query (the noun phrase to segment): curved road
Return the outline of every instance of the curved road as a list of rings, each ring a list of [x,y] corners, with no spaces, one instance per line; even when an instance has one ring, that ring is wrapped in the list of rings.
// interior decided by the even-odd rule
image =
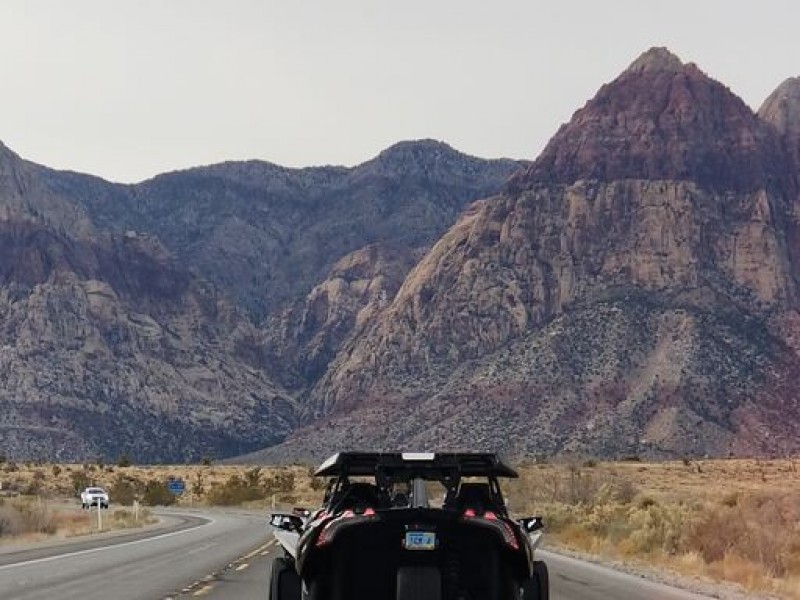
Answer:
[[[0,598],[7,600],[72,600],[125,600],[158,599],[174,596],[200,578],[212,574],[266,541],[266,519],[260,515],[215,512],[198,514],[168,513],[178,524],[169,528],[101,539],[83,541],[72,544],[0,554]]]
[[[271,562],[279,550],[267,531],[265,516],[256,514],[211,512],[181,513],[167,513],[177,524],[170,528],[47,548],[30,549],[22,552],[0,553],[0,598],[7,600],[96,600],[155,600],[199,597],[230,600],[265,600]],[[649,582],[641,578],[596,565],[550,553],[543,552],[551,573],[551,599],[559,600],[699,600],[707,597]]]

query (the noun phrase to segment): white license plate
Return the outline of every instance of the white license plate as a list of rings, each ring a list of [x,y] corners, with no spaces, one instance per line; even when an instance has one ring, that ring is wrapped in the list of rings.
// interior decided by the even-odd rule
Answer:
[[[435,550],[436,546],[436,534],[432,532],[411,531],[405,533],[405,540],[404,547],[408,550]]]

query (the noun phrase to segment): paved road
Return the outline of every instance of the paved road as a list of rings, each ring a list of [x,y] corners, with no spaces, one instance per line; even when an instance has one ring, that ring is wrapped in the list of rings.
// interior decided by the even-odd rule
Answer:
[[[548,552],[542,552],[541,556],[548,564],[551,580],[551,600],[709,600],[709,596],[700,595],[648,581],[636,576]],[[213,581],[206,583],[200,593],[205,598],[212,600],[265,600],[271,561],[280,552],[274,544],[270,544],[226,571]],[[181,600],[188,599],[193,593],[182,596]]]
[[[197,597],[219,600],[265,600],[271,562],[279,550],[270,536],[265,535],[265,517],[243,513],[205,512],[192,514],[170,513],[181,520],[168,531],[149,532],[150,538],[141,538],[141,534],[105,540],[97,540],[53,548],[39,548],[13,554],[0,554],[0,598],[7,600],[100,600],[161,600],[168,598],[186,600]],[[542,553],[551,572],[551,597],[556,600],[699,600],[707,597],[648,582],[638,577],[551,553]]]
[[[17,553],[0,555],[0,597],[4,600],[122,600],[161,599],[174,596],[206,575],[211,575],[265,542],[265,518],[259,515],[214,513],[200,515],[169,513],[181,521],[173,528],[149,533],[149,537],[117,537],[49,548],[39,548]]]

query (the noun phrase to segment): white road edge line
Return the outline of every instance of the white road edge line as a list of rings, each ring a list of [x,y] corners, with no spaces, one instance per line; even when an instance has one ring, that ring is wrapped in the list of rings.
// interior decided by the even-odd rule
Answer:
[[[139,544],[176,536],[192,532],[198,528],[216,523],[214,518],[205,516],[200,518],[206,519],[206,523],[176,532],[172,532],[137,540],[74,552],[56,555],[48,557],[9,564],[0,566],[0,571],[9,570],[15,568],[56,561],[59,560],[101,552],[106,552],[112,549]]]

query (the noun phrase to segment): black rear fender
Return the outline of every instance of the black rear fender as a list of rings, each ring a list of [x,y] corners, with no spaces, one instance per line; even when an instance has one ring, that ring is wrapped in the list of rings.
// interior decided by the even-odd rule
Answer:
[[[529,575],[524,549],[510,549],[495,529],[455,521],[434,523],[414,522],[411,528],[435,532],[437,544],[434,550],[408,550],[403,547],[407,525],[401,521],[366,524],[340,529],[332,541],[307,553],[303,571],[303,578],[319,581],[326,589],[325,597],[331,600],[396,600],[400,584],[409,587],[418,573],[428,582],[438,578],[442,600],[454,600],[465,597],[487,600],[507,600],[518,597],[519,588]]]

